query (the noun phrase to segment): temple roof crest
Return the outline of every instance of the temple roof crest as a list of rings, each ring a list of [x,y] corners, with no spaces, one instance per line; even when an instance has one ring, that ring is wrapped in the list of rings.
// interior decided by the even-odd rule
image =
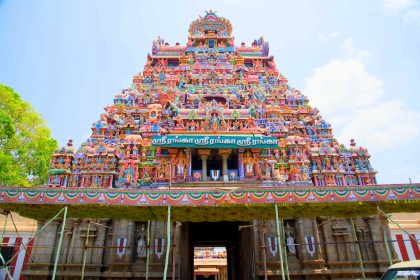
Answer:
[[[189,33],[191,37],[195,38],[210,37],[214,36],[215,37],[230,37],[232,32],[232,27],[230,21],[222,17],[218,17],[215,11],[210,10],[205,12],[206,14],[204,17],[200,16],[196,21],[192,22],[189,28]]]

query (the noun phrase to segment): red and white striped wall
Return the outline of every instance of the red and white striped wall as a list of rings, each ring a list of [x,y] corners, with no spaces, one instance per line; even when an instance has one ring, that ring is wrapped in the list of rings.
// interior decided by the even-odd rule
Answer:
[[[33,240],[28,244],[31,237],[27,236],[8,236],[6,235],[3,239],[2,246],[14,247],[14,255],[18,253],[18,256],[14,258],[8,267],[10,273],[14,279],[24,279],[23,274],[21,277],[21,273],[26,269],[26,264],[29,260],[33,244]],[[0,271],[0,280],[10,280],[4,267]],[[26,249],[24,248],[26,244]]]
[[[401,231],[392,231],[391,235],[394,242],[394,247],[397,253],[400,260],[403,261],[416,260],[420,260],[420,248],[417,242],[411,239],[405,232]],[[410,234],[413,236],[420,242],[420,231],[414,231]]]

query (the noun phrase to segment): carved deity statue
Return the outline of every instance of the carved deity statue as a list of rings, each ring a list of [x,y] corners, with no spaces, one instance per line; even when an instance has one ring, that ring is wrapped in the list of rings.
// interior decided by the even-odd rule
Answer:
[[[186,156],[183,151],[184,150],[181,150],[178,155],[178,158],[176,162],[177,164],[177,175],[183,175],[185,170],[185,167],[187,163],[186,160]]]
[[[294,254],[296,253],[295,240],[295,232],[293,228],[289,226],[289,224],[290,223],[286,222],[285,230],[285,234],[287,247],[289,252]]]
[[[250,152],[248,151],[246,151],[244,155],[242,161],[243,159],[243,164],[245,164],[245,169],[246,175],[254,175],[254,161],[252,156]]]
[[[166,178],[166,166],[165,164],[161,164],[158,170],[158,179],[162,180]]]
[[[138,257],[146,257],[146,236],[143,234],[141,234],[138,239],[137,244],[137,253]]]

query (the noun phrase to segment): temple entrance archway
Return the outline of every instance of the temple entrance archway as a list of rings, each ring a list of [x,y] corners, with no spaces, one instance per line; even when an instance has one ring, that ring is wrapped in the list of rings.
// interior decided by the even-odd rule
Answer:
[[[254,252],[254,237],[252,231],[239,231],[239,226],[247,223],[245,222],[204,222],[198,223],[188,222],[182,224],[182,239],[180,245],[181,254],[180,267],[180,278],[190,280],[199,279],[201,275],[214,275],[212,279],[225,280],[254,279],[253,274],[255,270],[253,261],[255,257]],[[225,248],[225,258],[221,257],[216,257],[219,251]],[[205,254],[197,258],[197,252],[201,251]],[[200,257],[204,257],[207,253],[207,260],[200,261]],[[215,248],[219,249],[213,250]]]

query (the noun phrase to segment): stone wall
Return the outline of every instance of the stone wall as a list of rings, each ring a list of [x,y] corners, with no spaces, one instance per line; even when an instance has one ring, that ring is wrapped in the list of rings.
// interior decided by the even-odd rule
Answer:
[[[236,227],[231,232],[229,243],[227,268],[231,279],[263,279],[265,262],[269,279],[281,279],[280,250],[285,250],[291,279],[357,279],[362,275],[352,227],[348,219],[328,217],[288,219],[284,219],[284,233],[281,233],[283,246],[278,246],[275,220],[265,221],[242,222],[236,234]],[[145,245],[147,241],[148,222],[139,222],[123,220],[99,219],[68,219],[65,225],[59,264],[57,272],[57,279],[80,279],[84,256],[86,256],[85,279],[145,279],[147,256]],[[367,216],[354,219],[355,230],[367,278],[378,278],[389,265],[389,261],[384,243],[382,223],[378,216]],[[47,279],[51,277],[62,225],[62,220],[48,225],[35,240],[32,256],[25,274],[26,279]],[[192,254],[193,246],[190,239],[189,223],[171,223],[171,248],[169,257],[168,278],[172,277],[173,260],[175,260],[175,275],[177,279],[192,279]],[[151,220],[150,226],[149,279],[162,279],[165,262],[167,239],[167,223]],[[398,258],[390,243],[391,254],[394,259]],[[89,240],[85,248],[89,226]],[[42,227],[44,223],[38,222],[38,228]],[[264,262],[264,245],[266,258]],[[177,233],[174,239],[174,229]],[[384,231],[389,235],[389,230]]]

